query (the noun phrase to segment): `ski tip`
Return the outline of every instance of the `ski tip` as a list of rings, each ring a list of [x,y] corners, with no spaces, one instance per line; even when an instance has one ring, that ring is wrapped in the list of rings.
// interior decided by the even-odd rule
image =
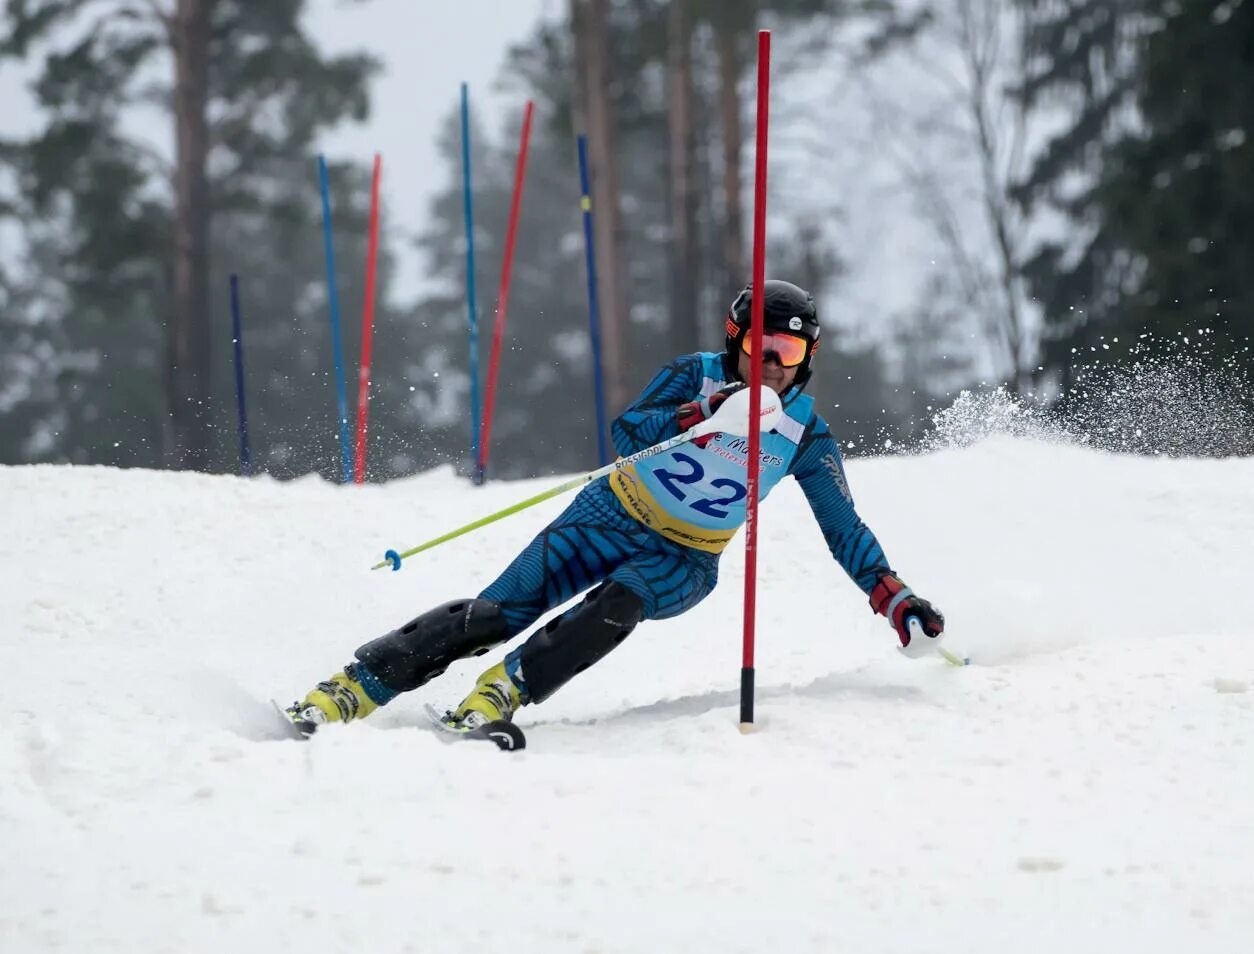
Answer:
[[[479,729],[485,737],[503,751],[518,751],[526,748],[526,739],[524,733],[511,722],[499,721],[486,724]]]
[[[462,728],[449,720],[447,713],[442,713],[431,704],[424,704],[424,709],[433,727],[443,741],[452,742],[470,740],[490,741],[503,751],[518,751],[526,748],[526,737],[522,730],[511,722],[503,720],[486,723],[473,729]]]
[[[271,704],[278,717],[283,738],[301,741],[307,740],[313,733],[312,727],[308,730],[303,729],[290,718],[282,706],[276,700],[270,699]]]

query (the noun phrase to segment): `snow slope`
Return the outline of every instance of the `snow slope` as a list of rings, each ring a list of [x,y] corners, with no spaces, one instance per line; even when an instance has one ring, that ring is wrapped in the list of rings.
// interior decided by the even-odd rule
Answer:
[[[1254,628],[1245,599],[1254,572],[1254,462],[1137,459],[1006,437],[930,456],[854,461],[848,474],[861,511],[904,576],[941,607],[978,664],[963,670],[898,656],[888,629],[830,559],[792,482],[771,497],[762,517],[757,734],[736,732],[742,548],[727,552],[723,587],[684,619],[643,625],[618,651],[545,704],[520,714],[531,744],[524,754],[445,744],[422,728],[421,701],[456,702],[485,662],[467,663],[361,724],[330,729],[308,744],[269,740],[268,697],[289,701],[348,660],[354,647],[443,600],[477,592],[568,498],[532,510],[409,561],[401,573],[366,571],[388,546],[406,547],[551,485],[548,480],[474,488],[445,471],[366,489],[98,468],[0,467],[0,951],[541,951],[1160,952],[1254,950]]]

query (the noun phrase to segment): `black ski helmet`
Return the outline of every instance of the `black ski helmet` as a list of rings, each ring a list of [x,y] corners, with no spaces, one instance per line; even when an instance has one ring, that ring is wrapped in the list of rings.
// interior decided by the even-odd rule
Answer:
[[[796,285],[782,280],[765,280],[764,285],[764,330],[772,332],[785,332],[804,337],[809,341],[805,358],[797,368],[794,386],[801,389],[811,377],[811,360],[818,349],[821,331],[814,299],[810,293]],[[725,346],[731,369],[736,369],[743,338],[750,331],[752,314],[752,285],[747,285],[738,295],[731,305],[727,319]]]

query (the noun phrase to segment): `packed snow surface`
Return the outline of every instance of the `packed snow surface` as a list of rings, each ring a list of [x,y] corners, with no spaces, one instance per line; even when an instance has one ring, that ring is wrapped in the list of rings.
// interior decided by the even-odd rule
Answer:
[[[762,508],[759,581],[757,732],[737,732],[743,544],[728,549],[718,591],[686,617],[642,625],[622,647],[544,704],[519,713],[530,747],[511,755],[477,743],[448,745],[426,728],[421,703],[454,704],[493,656],[465,663],[358,725],[330,727],[309,743],[275,740],[270,697],[286,704],[350,659],[353,648],[445,600],[476,594],[570,497],[547,503],[407,561],[400,573],[368,571],[388,547],[405,548],[537,492],[556,480],[472,486],[447,470],[368,488],[92,468],[0,467],[0,951],[183,952],[263,951],[826,952],[1154,952],[1254,950],[1254,630],[1248,596],[1254,576],[1254,460],[1157,460],[1006,437],[922,456],[852,461],[847,470],[860,511],[905,579],[946,612],[951,635],[975,660],[967,669],[899,656],[891,632],[829,556],[796,485],[788,481]]]

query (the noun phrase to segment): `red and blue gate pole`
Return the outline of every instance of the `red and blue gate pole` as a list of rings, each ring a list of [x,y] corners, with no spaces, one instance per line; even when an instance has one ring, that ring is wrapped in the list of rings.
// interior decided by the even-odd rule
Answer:
[[[341,467],[342,481],[346,483],[352,479],[352,454],[349,435],[348,413],[340,328],[339,303],[332,230],[332,216],[328,173],[325,156],[319,154],[318,161],[321,195],[330,323],[331,322],[341,450]]]
[[[359,374],[358,403],[354,476],[355,483],[364,484],[366,470],[368,413],[372,362],[372,346],[375,300],[380,203],[381,167],[381,155],[376,153],[374,159],[371,194],[365,297],[363,308],[363,320],[361,361]]]
[[[233,335],[233,341],[240,449],[240,459],[241,471],[244,476],[252,476],[252,463],[245,402],[244,369],[241,316],[238,287],[238,276],[232,272],[229,279]]]
[[[599,465],[603,466],[609,462],[609,454],[607,446],[602,365],[602,353],[595,258],[595,247],[586,136],[581,134],[577,138],[578,155],[581,189],[581,205],[585,244],[587,283],[588,287],[590,332],[592,349],[598,459]]]
[[[490,448],[490,437],[496,385],[507,309],[510,280],[525,174],[527,156],[534,109],[534,103],[529,100],[526,104],[522,128],[520,149],[517,160],[497,308],[485,401],[480,450],[476,472],[476,483],[482,483],[485,478]]]
[[[468,87],[467,83],[461,83],[461,118],[464,214],[467,248],[467,260],[466,269],[469,345],[470,400],[472,459],[478,463],[480,448],[480,425],[479,340],[477,318],[474,229]]]
[[[764,306],[767,162],[767,138],[769,103],[770,32],[762,29],[758,35],[757,115],[756,123],[753,259],[751,318],[752,353],[750,383],[750,422],[747,470],[746,531],[743,652],[741,678],[740,723],[742,731],[748,731],[754,721],[754,669],[758,511],[760,472],[760,427]]]

